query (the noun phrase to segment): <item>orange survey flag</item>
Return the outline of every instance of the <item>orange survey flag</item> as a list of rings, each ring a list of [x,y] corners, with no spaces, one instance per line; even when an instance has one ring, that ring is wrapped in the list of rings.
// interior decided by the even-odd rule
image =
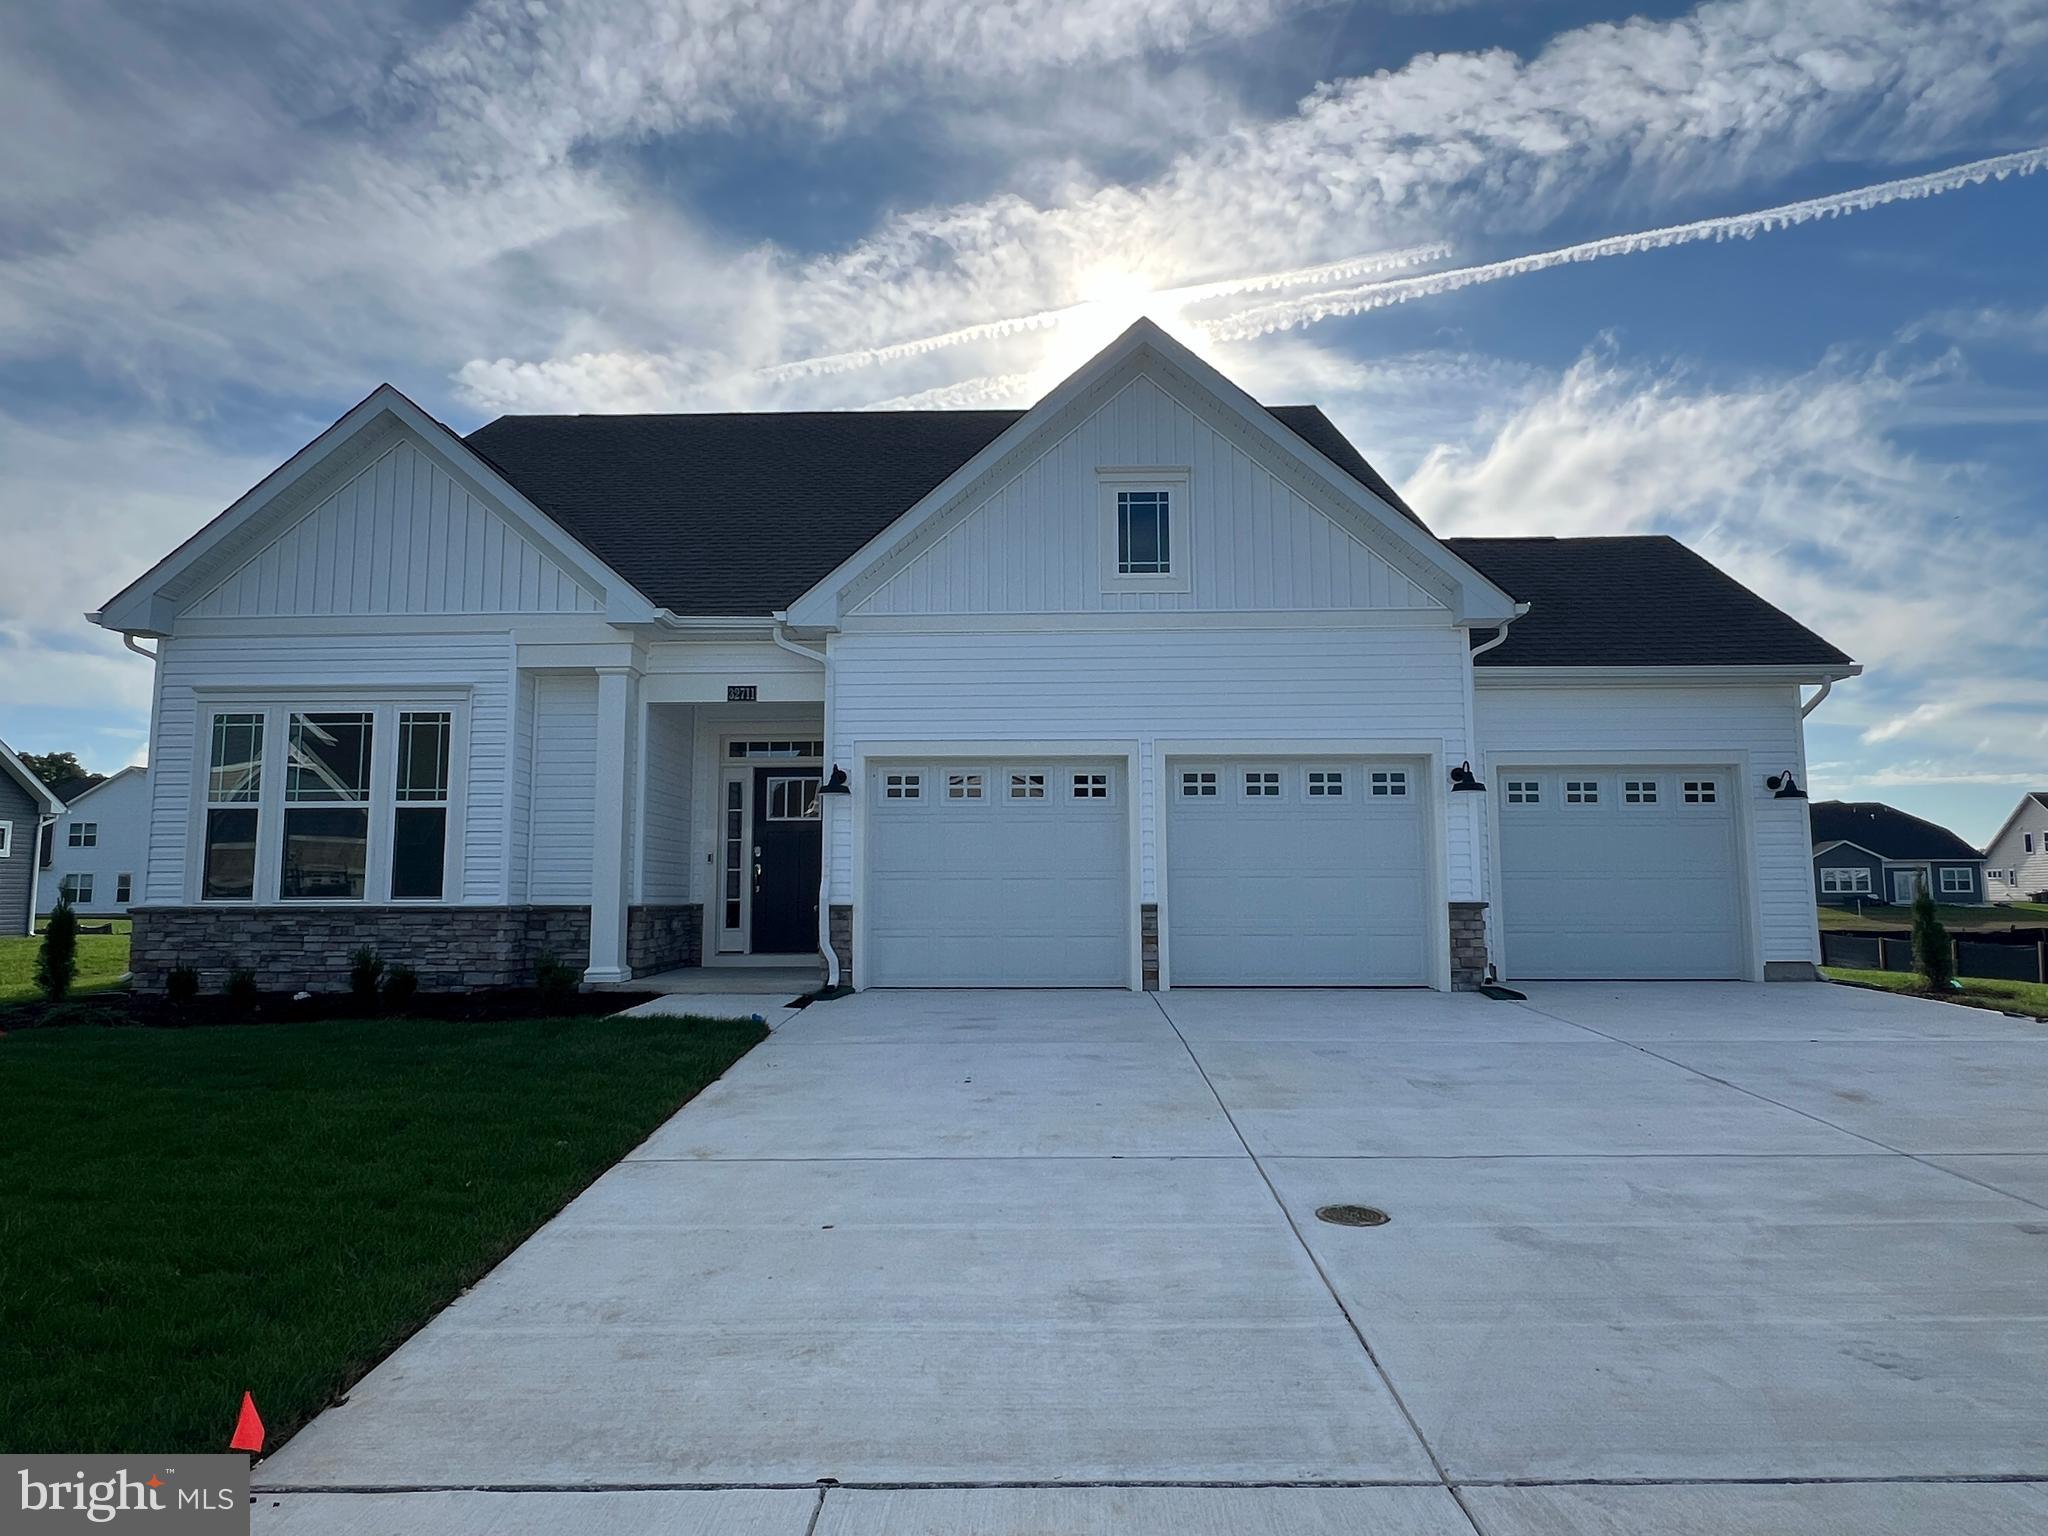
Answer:
[[[259,1453],[263,1447],[265,1431],[251,1394],[245,1391],[236,1426],[230,1442],[230,1450]]]

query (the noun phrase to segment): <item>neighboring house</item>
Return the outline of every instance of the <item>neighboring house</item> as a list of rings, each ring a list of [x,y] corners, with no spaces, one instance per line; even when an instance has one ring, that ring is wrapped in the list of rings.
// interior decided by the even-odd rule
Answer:
[[[1261,406],[1150,322],[1139,322],[1029,411],[504,417],[463,439],[383,386],[94,616],[106,628],[157,642],[149,858],[135,918],[134,968],[147,986],[174,964],[255,966],[264,984],[338,985],[357,943],[417,967],[428,985],[526,982],[542,949],[582,962],[591,981],[828,950],[856,986],[1474,985],[1492,964],[1506,977],[1812,977],[1817,945],[1805,804],[1766,779],[1805,774],[1801,689],[1856,673],[1849,658],[1669,538],[1437,539],[1318,409]]]
[[[2024,795],[1985,851],[1988,899],[1997,902],[2028,900],[2048,890],[2048,791],[2035,791]]]
[[[61,813],[62,803],[5,744],[0,742],[0,936],[33,934],[40,879],[38,851],[43,829]]]
[[[1879,802],[1813,802],[1810,813],[1815,889],[1819,903],[1852,908],[1859,903],[1909,905],[1922,887],[1931,890],[1940,903],[1952,905],[1985,904],[1984,855],[1947,829]]]
[[[63,895],[83,914],[103,916],[124,914],[133,898],[146,853],[150,806],[147,768],[138,764],[97,782],[77,781],[76,793],[65,798],[65,809],[44,837],[45,858],[40,898],[41,910],[48,912]]]

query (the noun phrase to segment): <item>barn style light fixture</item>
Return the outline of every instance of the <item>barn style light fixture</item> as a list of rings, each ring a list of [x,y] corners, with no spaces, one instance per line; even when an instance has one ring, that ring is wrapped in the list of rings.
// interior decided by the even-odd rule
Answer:
[[[820,794],[841,795],[850,795],[848,776],[843,768],[835,764],[828,780],[820,789]]]
[[[1809,798],[1807,793],[1797,785],[1792,773],[1788,770],[1780,774],[1766,777],[1766,787],[1774,791],[1774,798],[1783,800],[1787,799],[1802,800]]]
[[[1486,787],[1477,777],[1468,760],[1451,769],[1449,775],[1453,792],[1484,792]]]

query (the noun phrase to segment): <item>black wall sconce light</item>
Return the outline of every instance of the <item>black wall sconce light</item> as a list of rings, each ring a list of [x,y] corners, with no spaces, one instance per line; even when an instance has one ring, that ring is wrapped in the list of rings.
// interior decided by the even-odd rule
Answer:
[[[1475,774],[1469,760],[1451,769],[1449,775],[1453,792],[1484,792],[1486,787]]]
[[[1766,786],[1774,792],[1774,798],[1802,800],[1808,798],[1807,793],[1798,786],[1791,772],[1788,770],[1780,774],[1770,776],[1765,780]]]
[[[828,780],[821,788],[820,793],[834,795],[849,795],[850,790],[847,772],[841,767],[835,764]]]

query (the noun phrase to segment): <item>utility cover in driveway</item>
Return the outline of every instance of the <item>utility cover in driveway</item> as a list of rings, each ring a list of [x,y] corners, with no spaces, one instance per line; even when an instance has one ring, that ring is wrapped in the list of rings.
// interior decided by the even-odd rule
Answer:
[[[1587,767],[1496,771],[1493,792],[1500,826],[1505,974],[1512,980],[1596,978],[1645,979],[1739,978],[1745,974],[1734,806],[1739,787],[1724,769]]]
[[[1126,788],[1117,763],[994,759],[980,762],[881,762],[868,768],[867,960],[871,984],[881,986],[1126,986],[1130,969]]]

